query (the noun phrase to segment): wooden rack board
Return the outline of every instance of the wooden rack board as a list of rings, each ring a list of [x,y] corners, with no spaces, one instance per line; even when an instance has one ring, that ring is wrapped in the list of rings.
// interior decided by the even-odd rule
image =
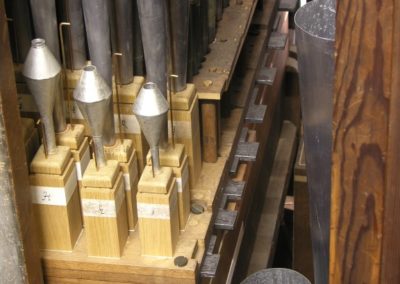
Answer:
[[[222,20],[218,22],[218,26],[215,40],[210,46],[210,52],[206,55],[205,60],[198,74],[194,77],[193,82],[195,84],[200,102],[200,107],[202,115],[201,119],[203,127],[202,136],[203,160],[207,162],[216,162],[218,155],[218,147],[220,143],[220,119],[219,104],[223,94],[229,87],[244,42],[255,10],[257,5],[258,0],[244,0],[241,4],[237,4],[237,1],[232,0],[227,8],[225,8]]]

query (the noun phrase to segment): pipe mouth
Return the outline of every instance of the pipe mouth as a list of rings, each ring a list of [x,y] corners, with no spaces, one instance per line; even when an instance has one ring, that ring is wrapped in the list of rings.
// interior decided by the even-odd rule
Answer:
[[[46,44],[44,39],[40,38],[35,38],[37,39],[33,39],[31,42],[31,46],[35,48],[40,48],[44,46],[46,45],[44,44]]]
[[[153,90],[151,89],[156,89],[157,87],[158,86],[154,83],[152,82],[148,82],[144,84],[143,87],[144,89]]]
[[[88,65],[84,67],[83,70],[88,72],[92,72],[96,70],[96,67],[93,65]]]

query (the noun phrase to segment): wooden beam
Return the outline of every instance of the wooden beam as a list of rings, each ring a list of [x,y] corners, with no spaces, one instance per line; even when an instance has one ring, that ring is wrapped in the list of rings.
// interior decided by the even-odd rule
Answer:
[[[4,5],[4,1],[0,1],[0,117],[0,210],[1,214],[0,223],[0,278],[9,283],[42,283],[42,274],[40,262],[40,254],[36,237],[36,226],[33,218],[28,179],[28,171],[25,154],[25,149],[18,107],[13,64],[10,49],[7,24]]]
[[[333,122],[333,152],[330,267],[330,283],[400,283],[400,273],[398,267],[400,260],[400,222],[398,217],[400,200],[399,154],[400,131],[399,54],[400,56],[399,0],[365,1],[338,0],[336,31],[336,73]]]

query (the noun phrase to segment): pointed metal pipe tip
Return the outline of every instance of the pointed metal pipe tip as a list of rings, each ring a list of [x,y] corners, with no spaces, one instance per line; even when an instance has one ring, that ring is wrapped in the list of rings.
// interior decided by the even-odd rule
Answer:
[[[106,144],[105,136],[110,130],[105,128],[109,127],[110,105],[112,106],[112,92],[108,85],[98,73],[96,67],[92,65],[88,65],[83,68],[82,74],[75,90],[74,91],[73,96],[84,118],[88,123],[93,139],[95,147],[96,163],[98,167],[105,165],[106,161],[103,144]]]
[[[44,39],[38,39],[40,38],[32,40],[30,49],[26,58],[22,72],[26,80],[29,89],[35,100],[37,106],[39,110],[45,133],[44,138],[49,154],[56,153],[56,144],[53,114],[60,86],[61,66],[48,48]]]

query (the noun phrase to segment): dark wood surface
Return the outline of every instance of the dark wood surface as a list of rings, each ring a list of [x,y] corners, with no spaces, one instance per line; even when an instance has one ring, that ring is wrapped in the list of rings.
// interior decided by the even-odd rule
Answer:
[[[400,48],[399,9],[400,1],[355,1],[338,1],[336,40],[336,75],[334,100],[333,131],[332,213],[331,224],[330,283],[400,283],[400,244],[399,207],[400,201],[399,154],[400,124],[399,111],[399,58]]]
[[[12,255],[3,256],[0,262],[0,272],[2,265],[6,262],[15,261],[15,275],[0,275],[0,282],[5,279],[14,284],[13,279],[17,280],[20,273],[24,275],[26,281],[32,283],[42,283],[42,273],[40,263],[40,256],[37,244],[37,239],[35,222],[33,218],[28,179],[28,168],[26,162],[24,140],[22,135],[21,124],[19,113],[12,59],[9,43],[8,30],[4,6],[4,1],[0,0],[0,7],[0,122],[0,144],[1,150],[0,159],[0,187],[1,194],[0,209],[5,209],[6,203],[10,202],[12,210],[14,211],[12,215],[7,215],[7,210],[2,210],[1,214],[2,222],[4,227],[0,228],[1,240],[5,242],[0,243],[3,253],[9,249],[19,256],[19,259],[12,259]],[[9,238],[8,242],[5,240]]]

